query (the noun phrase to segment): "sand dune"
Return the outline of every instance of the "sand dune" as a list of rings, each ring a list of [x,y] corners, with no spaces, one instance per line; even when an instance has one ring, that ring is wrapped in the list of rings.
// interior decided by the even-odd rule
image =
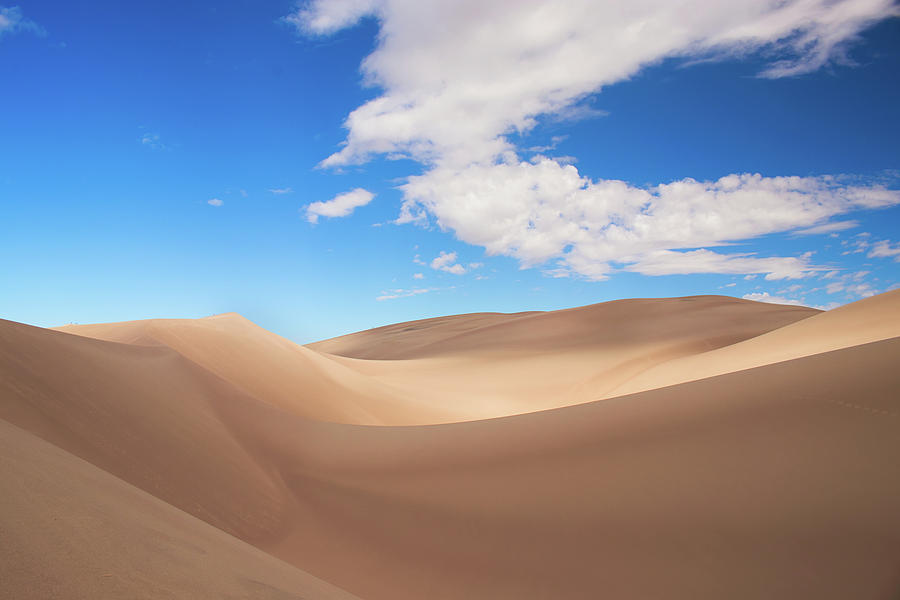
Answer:
[[[193,321],[163,321],[66,328],[77,335],[0,321],[0,418],[46,441],[4,425],[2,486],[17,491],[4,500],[0,524],[17,541],[4,549],[16,576],[0,581],[0,596],[47,597],[27,586],[48,563],[51,583],[73,578],[78,594],[103,589],[93,575],[110,564],[135,598],[158,593],[279,597],[277,589],[312,598],[342,597],[307,573],[365,599],[646,598],[892,598],[900,591],[900,338],[896,333],[900,296],[893,292],[828,313],[717,297],[625,301],[550,313],[468,315],[387,327],[300,348],[233,315]],[[108,549],[149,534],[154,541],[122,557],[78,552],[79,540],[93,540],[97,502],[109,516]],[[145,550],[158,566],[143,572],[133,564]],[[39,557],[57,537],[64,543],[44,564]],[[190,582],[200,554],[214,564]],[[57,528],[46,519],[55,510],[69,520]],[[625,384],[654,387],[622,396]]]
[[[560,407],[598,399],[652,366],[742,341],[819,313],[813,309],[760,303],[719,296],[626,300],[546,313],[477,314],[431,319],[384,327],[302,347],[262,329],[238,315],[230,314],[195,320],[159,320],[61,327],[60,331],[109,341],[166,346],[262,401],[310,419],[357,424],[401,425],[442,423],[498,417]]]
[[[102,340],[167,347],[254,397],[292,413],[317,420],[362,424],[406,424],[455,420],[455,414],[436,405],[426,409],[414,392],[402,390],[364,376],[335,361],[265,330],[236,314],[230,313],[202,319],[164,319],[93,325],[70,325],[58,328],[59,331]]]
[[[309,575],[205,523],[79,459],[7,423],[0,421],[0,479],[5,483],[0,498],[0,595],[5,598],[80,599],[161,598],[211,598],[350,599],[355,597]]]
[[[315,351],[341,353],[345,358],[334,359],[380,383],[418,396],[433,406],[453,407],[456,413],[440,421],[424,414],[421,423],[472,420],[504,416],[576,404],[601,398],[651,367],[682,357],[695,355],[742,341],[820,313],[810,308],[759,303],[719,296],[706,296],[671,299],[625,300],[554,312],[510,315],[506,318],[472,315],[473,326],[448,337],[442,320],[401,324],[416,327],[414,341],[397,334],[407,327],[382,328],[309,345]],[[424,343],[425,332],[434,325],[438,329],[431,343]],[[383,341],[386,355],[378,355]],[[359,356],[370,357],[366,360],[352,360]],[[401,359],[414,353],[419,357]]]
[[[822,313],[733,345],[661,363],[630,379],[606,394],[611,396],[657,388],[806,356],[900,336],[900,290],[895,290]]]

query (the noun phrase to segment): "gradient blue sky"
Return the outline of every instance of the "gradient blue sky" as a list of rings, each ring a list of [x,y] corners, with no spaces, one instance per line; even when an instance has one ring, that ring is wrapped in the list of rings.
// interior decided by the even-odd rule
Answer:
[[[0,317],[42,326],[159,317],[197,317],[231,310],[301,343],[388,323],[452,313],[554,309],[630,297],[720,294],[831,307],[896,287],[900,277],[900,22],[890,1],[798,2],[649,1],[639,12],[590,2],[388,0],[93,2],[0,3]]]

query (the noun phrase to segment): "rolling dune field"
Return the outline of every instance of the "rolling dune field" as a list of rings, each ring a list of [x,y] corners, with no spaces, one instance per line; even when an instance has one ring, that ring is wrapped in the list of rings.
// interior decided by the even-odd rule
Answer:
[[[301,347],[233,313],[198,319],[164,319],[46,329],[0,320],[0,598],[360,598],[368,600],[473,599],[883,599],[900,598],[900,289],[826,312],[719,296],[623,300],[558,311],[459,315],[391,325]]]

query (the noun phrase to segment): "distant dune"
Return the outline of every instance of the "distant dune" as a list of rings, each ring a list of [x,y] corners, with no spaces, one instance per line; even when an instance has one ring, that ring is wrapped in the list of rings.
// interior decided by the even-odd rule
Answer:
[[[827,312],[713,296],[625,300],[554,312],[460,315],[393,325],[300,347],[232,313],[198,320],[155,320],[44,329],[0,320],[0,598],[362,598],[371,600],[569,598],[888,599],[900,593],[900,290]]]

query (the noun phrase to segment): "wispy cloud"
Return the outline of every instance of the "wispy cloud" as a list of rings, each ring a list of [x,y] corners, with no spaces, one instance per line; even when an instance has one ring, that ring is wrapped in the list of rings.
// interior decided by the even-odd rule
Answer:
[[[894,244],[887,240],[883,240],[873,243],[866,257],[873,258],[894,258],[894,260],[900,262],[900,243]]]
[[[147,132],[139,137],[139,142],[144,146],[156,150],[162,150],[168,148],[161,140],[159,134]]]
[[[816,235],[836,232],[860,226],[857,221],[850,220],[848,221],[843,221],[829,222],[798,230],[794,232],[797,235]]]
[[[207,201],[207,205],[208,204],[215,207],[220,207],[224,205],[224,201],[218,198],[212,198]]]
[[[381,295],[376,297],[376,301],[382,301],[394,299],[410,297],[435,291],[436,291],[442,288],[416,288],[412,289],[395,289],[383,291]]]
[[[367,205],[371,202],[375,195],[367,190],[362,188],[358,188],[351,191],[336,196],[331,200],[323,202],[315,202],[308,205],[305,209],[307,221],[314,224],[317,223],[320,216],[331,218],[342,217],[350,215],[356,208]]]
[[[271,188],[267,191],[275,195],[281,195],[293,193],[293,189],[290,187],[286,187],[284,188]]]
[[[771,295],[767,292],[754,292],[742,296],[743,299],[776,304],[794,305],[799,306],[804,306],[804,304],[800,301],[784,297]]]
[[[45,35],[45,30],[39,25],[30,19],[26,18],[18,6],[6,7],[0,6],[0,38],[8,34],[13,34],[21,32],[30,32],[37,35]]]

